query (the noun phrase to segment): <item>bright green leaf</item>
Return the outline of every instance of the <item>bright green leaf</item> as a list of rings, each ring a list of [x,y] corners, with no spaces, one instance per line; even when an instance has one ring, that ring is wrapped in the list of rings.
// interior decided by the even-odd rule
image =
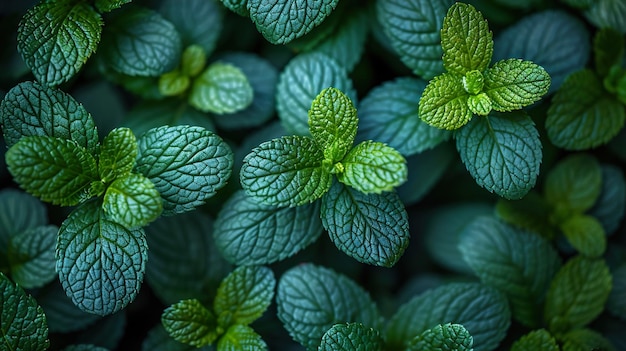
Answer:
[[[28,289],[38,288],[52,281],[56,276],[56,272],[54,268],[55,262],[55,248],[58,229],[55,225],[47,225],[29,229],[11,237],[9,245],[8,254],[9,263],[11,268],[11,276],[14,281],[21,286]]]
[[[194,77],[201,73],[204,68],[206,64],[206,54],[204,50],[201,46],[197,45],[190,45],[184,49],[181,59],[181,70],[182,74],[190,77]]]
[[[571,330],[562,337],[562,351],[586,351],[590,350],[607,351],[616,351],[616,350],[608,339],[598,332],[590,329],[582,328],[584,329],[579,329]]]
[[[109,12],[115,9],[119,8],[123,5],[131,2],[133,0],[95,0],[95,5],[99,12],[103,13],[105,12]]]
[[[199,347],[211,344],[216,341],[220,334],[217,330],[217,319],[212,313],[197,300],[192,299],[188,300],[183,300],[166,308],[161,317],[162,324],[171,337],[178,341],[192,346]]]
[[[444,350],[467,351],[472,351],[473,341],[472,337],[465,327],[459,324],[454,324],[448,323],[446,324],[440,324],[433,328],[427,330],[411,340],[408,345],[407,350],[412,351],[435,351]]]
[[[486,116],[492,111],[493,107],[493,103],[490,97],[485,93],[481,93],[476,95],[469,95],[467,102],[468,107],[472,113],[481,116]]]
[[[622,170],[618,166],[606,164],[601,164],[602,176],[602,189],[598,198],[592,208],[587,211],[588,214],[596,218],[601,223],[605,233],[609,235],[615,232],[619,227],[624,215],[626,207],[626,181]]]
[[[244,325],[232,325],[219,340],[217,346],[217,351],[267,351],[268,347],[264,340],[251,327]]]
[[[382,351],[383,347],[383,341],[378,330],[367,327],[360,323],[347,323],[343,324],[335,324],[322,336],[321,343],[317,350],[320,351]]]
[[[204,53],[208,56],[213,53],[222,32],[224,17],[224,12],[218,1],[214,0],[188,0],[184,1],[174,0],[166,0],[160,2],[159,13],[174,25],[181,38],[184,48],[193,45],[199,45],[204,49]]]
[[[549,332],[544,329],[537,329],[523,336],[514,343],[511,348],[511,351],[535,351],[539,350],[546,351],[561,351],[555,339]]]
[[[44,204],[34,197],[17,189],[10,188],[0,189],[0,256],[6,256],[6,248],[8,248],[9,241],[12,237],[30,229],[32,229],[48,224],[48,219],[47,210]]]
[[[163,96],[174,96],[181,95],[189,88],[190,82],[190,78],[179,70],[174,70],[164,74],[159,77],[158,85],[159,91]]]
[[[135,136],[131,130],[127,128],[116,128],[109,133],[104,139],[101,148],[98,164],[98,171],[102,182],[107,183],[114,181],[115,179],[128,176],[134,168],[138,152],[137,141]]]
[[[592,258],[600,257],[604,254],[607,245],[605,232],[600,222],[594,217],[586,215],[574,215],[560,224],[560,228],[570,244],[580,253],[585,256]]]
[[[217,114],[223,114],[236,112],[244,109],[252,103],[253,97],[253,90],[247,78],[240,69],[230,64],[219,62],[212,64],[199,76],[194,81],[189,98],[189,103],[196,108],[204,112],[211,112]]]
[[[107,216],[112,220],[129,228],[143,227],[158,218],[163,209],[162,201],[159,193],[152,182],[147,178],[140,174],[131,174],[127,176],[118,178],[108,186],[104,197],[103,208]]]
[[[548,92],[551,82],[550,77],[546,71],[540,66],[532,62],[518,59],[509,59],[507,60],[499,61],[486,71],[484,77],[485,77],[484,92],[491,100],[493,109],[497,111],[504,112],[516,110],[529,105],[540,100],[542,96]]]
[[[610,28],[604,28],[595,33],[593,44],[593,48],[595,67],[597,73],[602,77],[607,77],[612,66],[616,65],[620,65],[624,56],[625,46],[623,34],[618,32],[614,29]]]
[[[437,128],[449,130],[454,130],[463,126],[469,122],[473,115],[468,106],[468,101],[469,95],[464,89],[461,76],[450,73],[444,73],[431,80],[425,88],[419,101],[419,117],[428,124]]]

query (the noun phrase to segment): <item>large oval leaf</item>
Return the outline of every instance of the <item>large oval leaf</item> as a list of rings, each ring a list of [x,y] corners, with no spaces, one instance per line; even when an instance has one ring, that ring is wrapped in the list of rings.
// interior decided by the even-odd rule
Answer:
[[[224,11],[216,0],[169,0],[161,2],[159,13],[174,25],[181,38],[182,43],[185,48],[191,45],[200,45],[208,56],[213,52],[222,29],[223,23]]]

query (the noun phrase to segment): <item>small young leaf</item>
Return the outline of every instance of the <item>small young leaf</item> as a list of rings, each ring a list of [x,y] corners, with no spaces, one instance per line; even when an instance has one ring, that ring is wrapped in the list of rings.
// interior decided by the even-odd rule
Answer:
[[[241,325],[237,324],[230,327],[217,343],[217,351],[267,351],[268,347],[267,345],[260,335],[255,332],[252,328],[246,325]]]
[[[626,264],[623,264],[611,271],[613,285],[612,290],[608,298],[606,305],[606,310],[613,315],[618,317],[622,319],[622,320],[626,320]]]
[[[102,182],[107,183],[111,182],[115,179],[128,176],[134,168],[138,152],[137,141],[132,131],[127,128],[116,128],[105,137],[102,144],[98,164],[98,171]]]
[[[574,329],[565,334],[562,338],[562,351],[586,351],[591,350],[612,351],[616,351],[616,350],[608,339],[598,332],[590,329],[583,328],[581,329]]]
[[[394,192],[387,192],[380,194],[365,194],[335,181],[329,192],[322,197],[321,213],[322,223],[328,232],[331,239],[339,249],[360,262],[380,266],[391,267],[399,260],[409,243],[408,216],[399,197]]]
[[[585,256],[592,258],[601,257],[605,252],[607,243],[606,240],[606,235],[600,222],[592,216],[584,215],[574,215],[561,224],[560,228],[570,244],[580,253]]]
[[[469,95],[465,90],[461,81],[463,77],[450,73],[444,73],[431,80],[425,88],[419,101],[419,116],[423,121],[432,126],[440,129],[453,130],[460,128],[469,122],[473,115],[468,106],[468,101]]]
[[[323,335],[317,351],[383,351],[383,341],[378,330],[367,327],[360,323],[346,323],[344,324],[335,324],[327,331]]]
[[[357,112],[349,97],[339,90],[331,87],[322,90],[312,102],[308,115],[309,130],[314,140],[323,150],[325,159],[335,162],[340,161],[352,147],[356,134],[358,121]]]
[[[553,280],[547,294],[544,312],[544,318],[552,333],[562,333],[577,328],[583,327],[595,319],[603,310],[612,286],[612,278],[608,268],[603,260],[587,258],[582,255],[571,259],[562,267]]]
[[[172,0],[160,1],[159,13],[173,24],[180,35],[184,48],[194,44],[201,46],[207,56],[213,53],[219,37],[222,32],[224,12],[218,1],[214,0],[188,0],[184,1]]]
[[[623,34],[618,32],[614,29],[610,28],[602,28],[595,34],[593,42],[593,49],[596,72],[602,77],[607,77],[612,66],[616,65],[620,65],[624,56],[625,46]]]
[[[602,178],[602,189],[599,196],[594,205],[587,213],[597,219],[601,223],[605,233],[609,235],[615,232],[618,228],[624,216],[626,205],[626,181],[622,169],[613,165],[601,164]]]
[[[86,312],[102,315],[108,315],[120,310],[133,301],[138,293],[143,277],[147,255],[147,247],[143,230],[139,229],[130,230],[106,217],[99,201],[90,201],[76,208],[63,223],[59,231],[56,254],[57,258],[56,267],[61,282],[66,293],[79,308]]]
[[[0,348],[3,350],[22,350],[43,351],[48,349],[50,343],[48,339],[48,329],[45,315],[43,310],[32,296],[26,294],[22,288],[12,282],[2,273],[0,273]]]
[[[449,72],[461,75],[465,75],[467,72],[475,70],[481,72],[485,71],[490,64],[493,53],[493,45],[492,34],[489,29],[487,21],[483,18],[482,14],[471,5],[463,3],[455,3],[449,9],[443,21],[443,26],[441,30],[441,43],[443,51],[443,64],[445,69]]]
[[[97,168],[95,159],[87,150],[70,140],[44,136],[31,136],[23,138],[6,152],[6,159],[8,168],[17,183],[26,191],[44,201],[64,206],[76,205],[84,200],[92,181],[98,180]]]
[[[103,13],[112,11],[113,10],[119,8],[123,5],[131,2],[133,0],[95,0],[95,5],[99,12]]]
[[[18,30],[18,49],[25,62],[32,71],[39,82],[51,86],[55,86],[67,81],[80,70],[82,66],[95,51],[99,43],[103,24],[101,17],[90,4],[82,2],[75,2],[71,0],[63,0],[52,2],[43,2],[30,9],[21,20]]]
[[[541,67],[529,61],[525,61],[518,59],[510,59],[499,61],[485,72],[484,92],[491,100],[493,109],[497,111],[504,112],[516,110],[529,105],[541,99],[541,97],[547,93],[551,82],[550,77],[546,71]]]
[[[321,166],[324,158],[323,152],[312,138],[298,136],[289,136],[265,142],[250,152],[245,158],[240,173],[241,184],[245,191],[256,200],[268,205],[281,206],[296,206],[311,202],[321,197],[331,187],[332,174]]]
[[[467,351],[473,351],[473,338],[465,327],[459,324],[454,324],[448,323],[446,324],[440,324],[433,328],[427,330],[411,340],[408,344],[407,350],[412,351],[433,351],[444,350]]]
[[[152,182],[147,178],[140,174],[131,174],[127,176],[118,178],[111,184],[107,188],[104,198],[103,207],[104,211],[110,219],[128,228],[142,227],[158,218],[163,209],[162,201],[159,193]]]
[[[189,103],[196,108],[204,112],[211,112],[217,114],[223,114],[236,112],[244,109],[252,103],[253,99],[253,90],[247,78],[240,69],[230,64],[219,62],[212,64],[199,76],[194,81],[189,98]]]
[[[225,185],[232,172],[233,156],[231,149],[219,136],[201,127],[183,125],[179,126],[163,126],[149,130],[138,139],[139,152],[135,170],[144,175],[154,183],[163,200],[163,213],[167,215],[189,211],[203,204],[221,188]]]
[[[31,289],[40,287],[48,283],[56,277],[56,271],[54,270],[55,258],[55,247],[58,229],[55,225],[51,225],[32,228],[22,232],[18,235],[12,236],[9,244],[8,255],[9,262],[11,269],[11,275],[14,281],[21,286],[27,289]]]
[[[47,210],[44,204],[34,197],[17,189],[5,188],[0,191],[0,255],[5,256],[9,241],[12,237],[30,229],[46,225],[48,222]]]
[[[538,350],[547,351],[561,351],[555,339],[549,332],[544,329],[537,329],[523,336],[514,343],[511,348],[511,351],[534,351]]]
[[[171,337],[178,341],[192,346],[199,347],[211,344],[216,341],[219,336],[217,329],[217,321],[215,316],[197,300],[192,299],[188,300],[183,300],[165,309],[161,317],[162,324]]]
[[[190,82],[190,78],[177,69],[166,73],[160,76],[158,82],[158,88],[160,93],[164,96],[174,96],[181,95],[189,88]]]

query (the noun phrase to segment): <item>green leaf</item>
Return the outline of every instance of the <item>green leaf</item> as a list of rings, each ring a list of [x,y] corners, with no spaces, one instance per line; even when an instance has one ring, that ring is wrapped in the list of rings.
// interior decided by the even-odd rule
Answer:
[[[145,176],[153,182],[163,201],[163,214],[167,215],[189,211],[203,204],[227,183],[232,171],[233,157],[231,149],[219,136],[201,127],[183,125],[179,126],[163,126],[149,130],[138,139],[139,151],[135,170]]]
[[[495,210],[498,217],[504,221],[514,226],[534,232],[548,239],[554,239],[560,230],[551,221],[550,215],[553,209],[546,201],[542,195],[536,191],[532,190],[521,199],[517,200],[508,200],[501,198],[497,201]]]
[[[43,309],[45,313],[50,334],[51,333],[67,333],[79,331],[94,325],[101,317],[101,316],[85,312],[77,307],[66,294],[59,280],[55,279],[54,281],[46,285],[37,291],[36,299]]]
[[[470,71],[476,70],[481,72],[486,70],[490,64],[493,53],[493,45],[492,34],[489,29],[487,21],[483,18],[482,14],[471,5],[463,3],[455,3],[449,9],[443,21],[443,26],[441,30],[441,43],[443,51],[443,63],[444,67],[448,72],[463,75]]]
[[[347,323],[343,324],[335,324],[322,336],[321,343],[317,350],[322,351],[381,351],[383,348],[383,341],[378,330],[367,327],[360,323]]]
[[[272,44],[285,44],[308,33],[314,28],[323,22],[326,18],[335,8],[340,0],[325,0],[321,1],[301,0],[278,0],[271,3],[264,2],[263,0],[248,0],[247,6],[249,11],[249,15],[252,21],[256,26],[258,31]]]
[[[230,10],[239,15],[245,17],[249,17],[249,11],[247,7],[247,4],[248,0],[220,0],[223,5]]]
[[[48,337],[48,329],[45,315],[43,310],[32,296],[26,294],[23,289],[9,280],[4,274],[0,273],[0,290],[1,294],[0,299],[0,347],[4,350],[25,350],[40,351],[47,350],[50,344]]]
[[[557,252],[552,246],[550,242],[536,234],[518,229],[503,223],[492,217],[478,217],[466,227],[460,236],[459,247],[462,256],[482,282],[499,290],[506,294],[510,302],[513,317],[527,327],[534,328],[539,327],[542,323],[542,315],[538,313],[536,306],[541,305],[552,279],[561,266],[561,261]]]
[[[368,20],[366,12],[355,8],[355,11],[348,13],[348,17],[342,16],[343,22],[332,34],[313,49],[314,51],[323,53],[333,58],[343,67],[348,71],[351,72],[360,60],[365,50],[365,45],[368,32]],[[333,15],[337,15],[336,11]]]
[[[390,191],[407,180],[407,170],[406,161],[402,155],[394,149],[380,142],[365,141],[353,147],[350,151],[343,159],[340,164],[344,168],[341,172],[337,174],[339,181],[354,188],[366,194],[373,193],[379,194],[383,192]]]
[[[162,324],[157,324],[148,332],[147,336],[143,341],[141,349],[143,351],[208,351],[215,350],[214,346],[206,346],[202,348],[196,348],[196,347],[181,343],[172,338],[164,328]]]
[[[570,331],[563,336],[562,351],[585,351],[589,350],[612,351],[616,350],[608,339],[607,339],[600,333],[593,330],[582,328],[584,329],[576,329]]]
[[[30,136],[23,138],[9,149],[6,154],[7,166],[15,181],[26,191],[44,201],[64,206],[75,205],[89,197],[88,190],[92,181],[98,180],[96,161],[88,151],[73,141],[45,136]]]
[[[350,279],[329,269],[311,264],[301,264],[290,269],[283,274],[279,281],[276,300],[278,307],[278,316],[293,339],[303,345],[310,351],[318,350],[322,336],[334,325],[338,323],[359,322],[368,328],[379,329],[382,321],[375,304],[367,292]]]
[[[211,112],[217,114],[223,114],[236,112],[244,109],[252,103],[253,99],[253,90],[247,78],[240,69],[230,64],[219,62],[212,64],[198,77],[194,80],[189,97],[189,103],[196,108],[204,112]]]
[[[444,73],[431,80],[425,88],[419,101],[419,116],[423,121],[432,126],[440,129],[453,130],[460,128],[469,122],[473,115],[468,106],[468,100],[470,95],[466,92],[461,81],[463,77],[450,73]]]
[[[58,229],[55,225],[49,225],[47,226],[41,226],[29,229],[11,237],[8,252],[8,257],[11,269],[11,276],[16,283],[27,289],[31,289],[40,287],[52,281],[56,276],[56,272],[54,268],[55,260],[55,247]]]
[[[182,45],[180,36],[173,24],[168,21],[155,11],[135,6],[128,8],[112,20],[108,22],[103,35],[102,49],[104,62],[115,71],[130,76],[155,77],[174,69],[179,62],[182,49]]]
[[[593,206],[587,213],[599,220],[606,234],[609,235],[613,233],[618,229],[625,212],[626,206],[626,180],[622,171],[619,167],[613,165],[601,164],[602,178],[602,189],[598,198]]]
[[[159,193],[152,182],[147,178],[139,174],[131,174],[125,177],[117,178],[107,189],[104,198],[103,209],[107,216],[112,220],[130,229],[144,226],[158,218],[163,209],[162,201]]]
[[[122,309],[135,299],[143,279],[147,255],[147,247],[143,230],[139,229],[130,230],[106,217],[99,201],[90,201],[76,208],[61,225],[57,242],[57,258],[56,269],[63,287],[67,294],[77,306],[86,312],[102,315],[111,314]]]
[[[100,40],[103,22],[101,16],[87,3],[68,0],[63,0],[52,2],[43,2],[31,8],[23,17],[18,29],[18,50],[27,65],[39,82],[50,86],[55,86],[67,81],[78,72],[90,56],[95,52]]]
[[[416,351],[433,351],[444,350],[467,351],[472,351],[473,341],[472,337],[465,327],[459,324],[454,324],[448,323],[446,324],[440,324],[433,328],[427,330],[411,340],[408,345],[407,350]]]
[[[201,46],[207,56],[211,55],[215,48],[223,27],[224,17],[224,12],[218,1],[212,0],[187,0],[183,2],[175,0],[167,0],[160,2],[159,13],[173,24],[180,36],[184,47],[195,44]]]
[[[47,208],[39,200],[32,196],[19,190],[10,188],[0,189],[0,257],[6,257],[6,249],[8,248],[11,237],[18,235],[25,231],[46,225],[48,222]]]
[[[2,118],[2,127],[4,134],[4,138],[8,147],[12,146],[25,136],[49,136],[72,140],[88,150],[93,156],[97,152],[99,143],[97,131],[94,121],[86,110],[74,98],[60,90],[51,88],[36,82],[27,81],[19,84],[10,90],[5,96],[0,105],[0,114]]]
[[[174,70],[164,74],[159,77],[158,86],[159,92],[164,96],[174,96],[181,95],[189,88],[190,82],[190,77],[178,70]]]
[[[408,216],[399,197],[394,192],[387,192],[380,194],[365,194],[336,182],[322,199],[321,212],[322,222],[334,244],[341,250],[358,261],[369,264],[380,266],[391,267],[399,260],[409,243]]]
[[[276,283],[273,273],[269,268],[261,266],[240,266],[232,272],[223,280],[218,289],[214,302],[214,310],[220,320],[225,317],[230,323],[227,325],[220,325],[225,328],[234,324],[247,325],[260,318],[271,303],[274,296],[274,290]]]
[[[537,350],[550,351],[561,351],[555,339],[549,332],[544,329],[537,329],[523,336],[514,343],[511,348],[511,351],[533,351]]]
[[[560,224],[560,228],[570,244],[580,253],[585,256],[592,258],[601,257],[605,252],[607,244],[605,232],[600,222],[594,217],[586,215],[574,215]]]
[[[611,28],[601,28],[595,35],[593,41],[593,48],[595,67],[597,73],[602,77],[607,77],[612,66],[621,64],[624,54],[625,49],[624,38],[622,34]]]
[[[160,101],[148,100],[144,100],[135,105],[126,115],[123,122],[124,126],[128,127],[133,131],[135,135],[140,136],[148,130],[166,125],[174,126],[183,125],[192,125],[204,128],[210,131],[215,131],[216,128],[208,114],[201,112],[186,103],[188,102],[173,98]]]
[[[183,300],[166,308],[161,317],[162,324],[171,337],[178,341],[192,346],[199,347],[211,344],[216,341],[220,333],[217,329],[217,320],[210,310],[203,306],[198,300],[191,299],[189,300]]]
[[[108,183],[120,178],[128,176],[134,168],[138,152],[137,141],[135,136],[131,130],[127,128],[116,128],[109,133],[104,139],[101,148],[98,164],[98,171],[102,182]]]
[[[323,229],[320,217],[320,202],[293,207],[285,207],[281,208],[260,204],[242,191],[238,191],[227,201],[223,204],[216,221],[213,235],[221,254],[230,262],[237,265],[255,265],[268,264],[286,259],[308,246],[319,238]]]
[[[296,206],[315,201],[328,191],[331,185],[332,177],[331,173],[322,167],[323,153],[313,139],[300,136],[288,136],[265,142],[250,152],[244,159],[244,163],[240,172],[241,185],[248,195],[265,204],[277,206]]]
[[[504,112],[516,110],[529,105],[540,100],[542,96],[548,92],[551,82],[550,77],[546,71],[540,66],[532,62],[519,59],[509,59],[497,62],[485,72],[484,92],[491,100],[494,110]]]
[[[95,5],[99,12],[103,13],[105,12],[109,12],[115,9],[119,8],[123,5],[131,2],[133,0],[95,0]]]
[[[391,45],[398,54],[403,63],[417,75],[429,80],[444,71],[441,58],[443,53],[441,46],[440,31],[443,25],[443,20],[449,7],[454,3],[450,0],[438,0],[434,1],[420,0],[381,0],[376,2],[376,11],[377,17],[389,39]]]
[[[258,334],[249,326],[236,324],[230,327],[217,343],[217,351],[264,351],[268,350],[268,346],[259,334]]]
[[[616,136],[623,126],[626,119],[626,111],[620,102],[605,92],[600,80],[593,71],[586,69],[574,73],[568,77],[552,99],[545,123],[546,128],[549,139],[555,146],[569,150],[583,150],[593,148],[606,143]]]
[[[626,33],[626,21],[624,20],[626,17],[626,7],[621,1],[609,0],[601,0],[599,1],[589,1],[589,7],[585,9],[584,14],[587,20],[593,25],[598,28],[604,28],[609,27],[614,29],[623,34]]]
[[[493,288],[477,283],[451,283],[428,291],[417,296],[398,308],[397,312],[388,322],[386,339],[388,348],[403,349],[406,341],[439,324],[452,323],[463,325],[473,337],[476,351],[487,351],[494,350],[505,336],[510,323],[510,313],[507,299],[504,294]]]
[[[181,70],[182,74],[190,77],[194,77],[201,73],[204,68],[205,68],[207,55],[203,48],[199,45],[195,44],[193,45],[187,46],[183,52],[181,59]]]
[[[626,264],[622,264],[613,270],[612,271],[612,289],[606,304],[606,310],[613,315],[625,320],[626,320]]]
[[[509,114],[505,117],[495,116],[488,116],[476,118],[458,132],[456,136],[456,146],[462,160],[469,172],[476,181],[478,185],[507,199],[520,199],[534,187],[539,171],[542,155],[541,144],[538,133],[532,120],[524,112],[514,114]]]
[[[603,260],[587,258],[583,256],[578,256],[571,259],[562,267],[553,280],[547,294],[544,312],[544,318],[551,332],[557,334],[585,326],[596,318],[603,310],[612,286],[612,278],[608,268]]]

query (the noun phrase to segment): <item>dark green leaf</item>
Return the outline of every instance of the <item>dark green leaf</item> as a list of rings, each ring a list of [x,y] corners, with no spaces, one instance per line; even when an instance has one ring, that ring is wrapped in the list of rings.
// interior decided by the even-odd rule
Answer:
[[[216,350],[211,346],[207,346],[199,348],[181,343],[171,337],[161,324],[158,324],[149,331],[147,336],[143,341],[141,350],[144,351],[211,351]]]
[[[108,217],[115,222],[129,228],[143,227],[158,218],[164,208],[159,193],[156,189],[154,184],[147,178],[139,174],[131,174],[127,176],[116,180],[108,186],[103,201],[103,209]]]
[[[249,17],[249,11],[247,7],[247,4],[248,0],[220,0],[223,5],[230,10],[241,16],[248,17]]]
[[[544,68],[532,62],[519,59],[508,59],[496,63],[484,73],[484,92],[491,100],[492,106],[494,110],[504,112],[513,111],[532,104],[541,99],[541,97],[547,93],[551,82],[550,77]]]
[[[128,127],[133,131],[135,135],[139,136],[151,129],[166,125],[174,126],[181,125],[192,125],[204,128],[210,131],[215,131],[216,129],[209,115],[199,111],[189,105],[185,102],[177,99],[168,99],[160,101],[146,100],[140,102],[131,109],[123,121],[123,125]]]
[[[560,228],[570,244],[582,255],[593,258],[602,256],[606,249],[607,244],[606,239],[606,235],[600,222],[592,216],[584,215],[574,215],[560,224]]]
[[[335,324],[322,336],[321,343],[318,348],[318,351],[381,351],[383,348],[383,341],[378,330],[367,327],[360,323],[347,323],[343,324]]]
[[[611,342],[598,332],[593,330],[582,328],[584,329],[579,329],[571,330],[562,337],[562,351],[586,351],[590,350],[609,351],[616,351]]]
[[[600,221],[606,234],[609,235],[613,233],[618,229],[625,212],[626,204],[626,182],[622,170],[616,166],[605,164],[601,164],[602,176],[602,189],[599,196],[594,205],[587,213]]]
[[[181,38],[184,47],[195,44],[199,45],[203,48],[206,55],[209,56],[214,50],[222,30],[224,13],[223,9],[216,0],[188,0],[184,1],[172,0],[161,1],[159,13],[174,25]]]
[[[115,9],[119,8],[123,5],[131,2],[133,0],[95,0],[95,5],[99,12],[109,12]]]
[[[337,30],[313,49],[314,51],[323,53],[335,59],[342,67],[351,72],[360,60],[364,51],[368,32],[368,21],[365,11],[356,11],[348,14],[348,18],[342,17],[344,20]]]
[[[538,350],[547,351],[561,351],[555,339],[549,332],[544,329],[537,329],[523,336],[514,343],[511,348],[511,351],[534,351]]]
[[[267,345],[260,335],[255,332],[250,326],[236,324],[230,327],[217,343],[217,351],[264,351],[268,350]]]
[[[625,46],[623,34],[618,32],[614,29],[610,28],[604,28],[595,33],[593,44],[593,48],[595,67],[597,73],[602,77],[607,77],[612,66],[617,65],[621,65],[624,54]]]
[[[54,279],[56,276],[56,272],[54,268],[55,262],[55,247],[58,229],[55,225],[49,225],[47,226],[41,226],[29,229],[11,237],[8,250],[8,257],[11,270],[11,276],[14,281],[21,286],[28,289],[40,287]]]
[[[440,324],[433,328],[427,330],[411,340],[408,345],[407,350],[414,351],[435,351],[444,350],[467,351],[472,351],[473,339],[465,327],[459,324],[454,324],[449,323],[445,324]]]
[[[249,106],[253,100],[253,89],[244,73],[238,68],[228,63],[216,62],[209,66],[202,74],[195,79],[189,97],[189,103],[196,108],[204,112],[211,112],[217,114],[224,114],[231,113],[243,110]]]
[[[108,351],[108,349],[90,344],[79,344],[77,345],[71,345],[63,349],[62,351]]]
[[[70,92],[75,99],[84,106],[85,110],[89,112],[98,127],[98,131],[101,135],[105,135],[109,133],[114,129],[120,126],[127,109],[126,95],[112,82],[105,80],[93,80],[86,84],[82,84],[74,85]],[[95,134],[95,129],[91,132]]]
[[[419,101],[419,116],[423,121],[432,126],[441,129],[452,130],[459,129],[470,121],[473,115],[468,105],[469,94],[465,90],[462,83],[462,77],[451,73],[444,73],[431,80],[425,88]]]
[[[98,169],[101,181],[105,183],[109,183],[119,178],[128,176],[134,167],[138,152],[137,141],[135,136],[131,130],[127,128],[117,128],[112,131],[104,138],[99,156]]]
[[[38,290],[35,298],[44,310],[46,317],[50,333],[66,333],[75,332],[87,328],[95,323],[101,318],[101,316],[85,312],[78,308],[67,295],[58,279],[54,281]]]
[[[609,27],[614,29],[623,34],[626,33],[626,7],[624,3],[620,1],[610,0],[601,0],[597,1],[589,1],[589,7],[585,9],[584,13],[586,18],[597,28],[604,28]]]
[[[606,306],[607,311],[623,320],[626,320],[626,264],[622,264],[611,272],[612,276],[612,280],[613,284],[612,289],[607,301]]]
[[[521,199],[517,200],[508,200],[500,198],[496,204],[496,215],[504,221],[517,227],[522,228],[541,235],[549,239],[554,239],[559,231],[557,227],[552,223],[550,218],[553,207],[549,205],[541,194],[536,191],[532,190]]]
[[[8,188],[0,190],[0,253],[5,257],[9,242],[12,237],[31,229],[48,224],[47,209],[39,200],[32,196],[16,189]]]
[[[89,343],[110,350],[116,350],[118,347],[127,327],[126,311],[122,311],[102,318],[82,332],[76,337],[75,342],[81,344]]]
[[[209,345],[216,341],[219,336],[217,329],[217,319],[212,313],[197,300],[192,299],[188,300],[183,300],[165,309],[161,317],[162,324],[167,331],[175,340],[192,346],[199,347]]]

